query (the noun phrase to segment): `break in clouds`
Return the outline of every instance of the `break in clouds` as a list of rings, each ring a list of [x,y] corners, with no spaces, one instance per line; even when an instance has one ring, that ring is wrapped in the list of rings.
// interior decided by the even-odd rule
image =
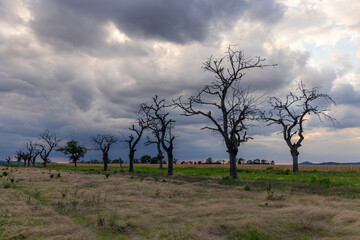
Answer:
[[[194,1],[159,0],[109,1],[86,0],[82,1],[60,0],[49,1],[3,0],[0,4],[0,76],[1,158],[15,153],[23,144],[26,139],[36,139],[45,128],[54,131],[64,140],[74,139],[89,145],[89,137],[99,133],[111,133],[121,137],[128,134],[127,129],[134,120],[139,104],[150,101],[154,94],[169,99],[193,94],[214,77],[201,68],[204,61],[212,55],[221,57],[231,43],[236,49],[243,49],[247,57],[263,56],[267,59],[266,63],[279,66],[248,72],[243,81],[263,96],[284,96],[295,89],[295,81],[302,80],[309,87],[321,87],[321,91],[330,94],[337,103],[337,107],[324,103],[319,103],[332,109],[331,113],[340,123],[336,125],[310,120],[307,129],[311,137],[305,141],[301,160],[324,161],[315,152],[329,144],[336,146],[323,158],[339,161],[355,161],[359,152],[348,153],[346,159],[333,158],[348,138],[350,146],[358,146],[359,121],[360,112],[359,25],[360,19],[355,9],[360,9],[358,2],[341,5],[349,10],[346,14],[339,10],[338,0],[331,3],[300,1],[249,1],[245,0],[217,1],[198,0]],[[176,125],[175,157],[181,160],[227,157],[223,144],[216,134],[200,130],[207,120],[179,116],[176,109],[173,116],[177,121]],[[247,158],[259,158],[272,159],[278,162],[289,162],[289,154],[275,127],[267,128],[256,126],[252,131],[254,139],[241,148],[239,156]],[[111,154],[113,158],[121,156],[126,159],[126,144],[118,144]],[[138,155],[156,152],[150,147],[140,147]],[[331,141],[324,141],[321,137],[331,133]],[[89,153],[88,158],[98,158],[97,153]],[[189,152],[190,146],[195,152]]]

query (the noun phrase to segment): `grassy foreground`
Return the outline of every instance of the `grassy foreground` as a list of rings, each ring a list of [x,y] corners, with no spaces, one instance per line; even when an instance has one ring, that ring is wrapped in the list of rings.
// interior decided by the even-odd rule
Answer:
[[[228,169],[220,167],[212,168],[198,168],[192,167],[176,168],[174,177],[166,177],[166,171],[155,168],[135,166],[138,173],[128,175],[126,167],[122,173],[117,166],[107,174],[102,172],[100,166],[79,167],[74,172],[72,166],[53,166],[49,169],[16,167],[10,168],[0,167],[0,239],[357,239],[360,234],[360,201],[357,196],[360,173],[356,172],[330,172],[308,171],[295,176],[283,169],[240,169],[240,179],[235,181],[222,176],[228,176]]]

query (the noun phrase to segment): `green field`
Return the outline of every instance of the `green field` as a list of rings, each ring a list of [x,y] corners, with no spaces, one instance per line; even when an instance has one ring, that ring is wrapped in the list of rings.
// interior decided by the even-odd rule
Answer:
[[[243,185],[247,184],[260,185],[271,182],[273,187],[286,189],[293,188],[297,188],[313,192],[330,195],[338,195],[353,198],[360,198],[360,171],[320,171],[316,170],[306,171],[301,171],[297,174],[293,174],[289,169],[281,169],[271,166],[263,166],[263,169],[257,169],[249,167],[245,169],[239,168],[238,173],[239,179],[235,180],[229,178],[229,170],[227,166],[185,166],[177,165],[174,169],[175,176],[186,176],[197,177],[217,181],[222,184],[237,185]],[[104,174],[103,170],[103,166],[99,165],[88,166],[84,165],[76,168],[70,165],[63,165],[53,164],[48,167],[49,169],[58,170],[85,172],[97,174]],[[134,174],[150,174],[162,176],[166,176],[167,172],[167,167],[161,169],[156,165],[137,165],[134,169]],[[128,167],[124,166],[121,168],[117,166],[110,166],[108,172],[113,174],[128,173]]]

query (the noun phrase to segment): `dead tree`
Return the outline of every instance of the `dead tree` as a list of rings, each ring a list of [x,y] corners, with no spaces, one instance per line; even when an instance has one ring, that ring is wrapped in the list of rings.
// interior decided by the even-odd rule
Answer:
[[[161,133],[160,135],[161,126],[158,124],[154,124],[156,123],[151,116],[151,108],[150,108],[145,104],[141,104],[140,107],[139,115],[141,115],[143,119],[147,122],[148,122],[148,129],[150,129],[151,133],[155,138],[155,140],[151,139],[148,135],[147,137],[147,141],[145,142],[145,146],[150,146],[148,145],[156,144],[157,152],[157,158],[159,162],[159,168],[162,169],[163,165],[163,161],[164,157],[161,144]]]
[[[158,142],[160,142],[161,146],[167,154],[168,160],[168,175],[173,175],[173,165],[174,161],[173,150],[174,146],[173,145],[175,137],[172,132],[173,128],[173,124],[176,121],[168,117],[170,113],[165,109],[172,106],[167,103],[165,99],[159,99],[156,94],[153,98],[153,103],[149,105],[144,103],[140,107],[143,112],[147,115],[148,127],[157,137]],[[158,157],[160,153],[162,151],[158,149]]]
[[[252,92],[249,87],[243,88],[240,83],[247,71],[257,68],[262,68],[276,65],[267,65],[261,64],[266,60],[259,57],[255,59],[249,58],[245,58],[243,51],[232,50],[230,45],[222,58],[216,58],[212,56],[203,63],[203,69],[215,75],[213,80],[210,84],[206,84],[202,90],[195,96],[191,96],[187,101],[183,101],[180,97],[173,101],[175,105],[183,110],[183,115],[188,116],[200,115],[210,120],[211,124],[202,128],[217,132],[222,136],[229,156],[230,164],[230,174],[233,178],[237,178],[237,174],[236,157],[238,153],[240,145],[252,138],[247,136],[247,131],[250,126],[250,121],[255,118],[257,97]]]
[[[115,136],[114,136],[110,134],[98,134],[97,136],[93,137],[91,137],[91,140],[94,146],[94,149],[97,150],[101,150],[103,156],[102,156],[104,167],[104,171],[107,171],[108,167],[109,158],[108,157],[108,153],[112,145],[119,141],[118,140]]]
[[[21,149],[17,150],[15,158],[16,158],[18,163],[21,163],[19,162],[24,161],[24,165],[25,167],[28,159],[28,158],[26,153]]]
[[[129,149],[129,172],[133,172],[134,158],[134,157],[136,150],[136,146],[140,140],[142,136],[144,131],[147,127],[147,123],[145,122],[140,118],[138,118],[136,122],[136,126],[137,125],[135,128],[135,124],[131,125],[133,126],[128,129],[135,133],[134,134],[132,132],[129,136],[127,140],[124,140],[128,143]]]
[[[43,161],[43,166],[46,167],[47,163],[51,162],[50,161],[49,157],[51,152],[58,147],[59,143],[61,140],[57,138],[56,133],[52,132],[48,131],[50,130],[46,130],[41,134],[40,135],[40,139],[42,142],[38,144],[41,149],[39,154],[41,158]]]
[[[159,129],[158,128],[157,130],[155,125],[152,130],[151,129],[153,135],[154,135],[156,140],[152,140],[148,135],[147,140],[145,143],[145,146],[150,146],[148,145],[156,144],[157,150],[157,158],[159,162],[159,168],[162,169],[163,165],[163,161],[164,157],[163,152],[161,149],[161,138]]]
[[[299,95],[297,95],[291,92],[286,96],[285,100],[275,97],[270,97],[268,102],[270,107],[270,110],[263,112],[262,117],[265,122],[269,125],[277,124],[282,126],[281,132],[286,143],[290,150],[293,162],[293,172],[298,174],[298,163],[299,149],[304,139],[304,123],[312,114],[318,117],[321,122],[323,119],[327,119],[333,122],[337,121],[326,113],[330,110],[326,108],[319,108],[315,100],[324,99],[330,103],[336,104],[329,95],[318,92],[318,88],[313,88],[310,90],[306,89],[304,83],[299,81],[298,86]]]
[[[38,149],[39,145],[37,143],[30,140],[28,140],[25,144],[26,150],[27,148],[27,154],[29,159],[28,160],[28,166],[30,166],[30,162],[34,167],[35,165],[36,159],[39,154],[40,154],[40,150]]]
[[[8,155],[5,159],[7,163],[8,167],[10,165],[11,157],[9,156]]]

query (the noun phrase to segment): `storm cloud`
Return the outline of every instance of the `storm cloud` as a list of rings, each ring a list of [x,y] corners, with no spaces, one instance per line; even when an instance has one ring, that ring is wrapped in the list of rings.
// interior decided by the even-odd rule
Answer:
[[[349,10],[350,18],[333,9],[336,4],[327,4],[320,1],[315,4],[271,0],[267,1],[233,0],[226,1],[188,0],[183,1],[173,0],[110,0],[106,1],[90,0],[77,1],[67,0],[40,1],[4,0],[0,2],[0,109],[1,127],[0,156],[13,155],[17,148],[21,148],[26,139],[36,139],[45,128],[55,132],[65,141],[74,138],[90,145],[89,137],[101,133],[112,133],[120,137],[127,137],[129,125],[134,121],[139,104],[150,101],[155,94],[170,100],[181,95],[186,97],[197,93],[203,85],[212,81],[214,76],[202,69],[202,63],[210,56],[222,57],[229,45],[244,51],[245,56],[252,58],[259,56],[266,58],[266,64],[277,64],[277,66],[247,72],[242,83],[254,89],[265,97],[260,101],[265,101],[267,96],[283,97],[296,87],[296,81],[302,80],[310,87],[319,87],[325,93],[329,93],[337,103],[336,107],[328,103],[321,105],[334,109],[334,115],[341,123],[335,126],[329,124],[323,125],[315,121],[307,125],[307,132],[315,132],[322,126],[330,130],[343,131],[350,127],[360,132],[360,122],[353,120],[359,116],[359,85],[357,81],[360,69],[359,59],[356,55],[359,39],[357,25],[351,20],[358,17],[357,13]],[[198,130],[209,122],[204,118],[186,118],[179,115],[179,110],[172,110],[172,116],[176,121],[175,157],[179,159],[227,158],[222,141],[215,133]],[[241,150],[242,156],[265,158],[286,162],[289,153],[279,154],[278,147],[271,147],[271,140],[281,144],[281,138],[275,134],[278,129],[259,126],[250,131],[256,139]],[[113,150],[111,158],[121,156],[126,160],[127,152],[125,144],[120,144]],[[154,149],[140,145],[137,154],[154,153]],[[98,158],[97,153],[91,152],[88,158]],[[340,23],[342,27],[332,23],[332,19]],[[190,144],[196,151],[188,152]]]

